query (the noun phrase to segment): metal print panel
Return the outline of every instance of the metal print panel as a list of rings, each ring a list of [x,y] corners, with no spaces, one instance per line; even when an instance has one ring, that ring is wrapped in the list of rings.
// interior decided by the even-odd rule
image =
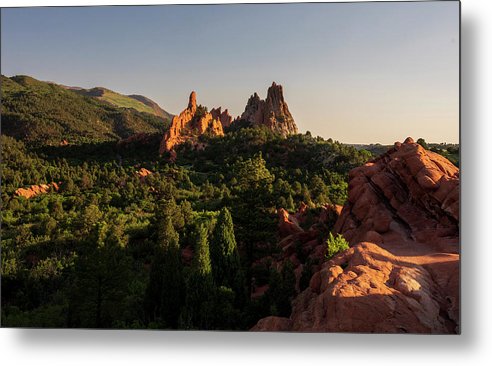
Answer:
[[[460,333],[459,210],[460,203],[459,88],[460,3],[453,1],[405,2],[252,4],[86,7],[3,8],[1,12],[1,144],[2,148],[1,317],[2,327],[153,329],[317,332],[452,334]]]

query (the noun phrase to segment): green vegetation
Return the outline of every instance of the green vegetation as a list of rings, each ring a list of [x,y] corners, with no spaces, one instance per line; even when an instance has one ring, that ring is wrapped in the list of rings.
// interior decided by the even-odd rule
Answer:
[[[353,148],[304,135],[282,138],[266,130],[245,128],[228,134],[223,138],[204,137],[208,148],[198,152],[183,145],[174,164],[158,158],[158,139],[121,147],[111,142],[97,142],[72,146],[29,146],[8,136],[1,136],[3,159],[2,204],[2,323],[7,326],[31,326],[212,329],[249,329],[259,318],[272,314],[289,315],[290,301],[295,294],[289,267],[279,272],[269,267],[260,270],[253,265],[260,258],[278,255],[276,209],[280,207],[296,208],[303,201],[313,208],[330,202],[341,204],[346,198],[348,170],[365,162],[370,156]],[[16,188],[53,181],[62,182],[60,190],[28,199],[14,196]],[[250,300],[252,276],[271,286],[260,299]],[[141,180],[135,173],[142,166],[154,173]],[[186,252],[194,253],[192,261],[186,259]]]
[[[427,142],[422,138],[420,138],[417,140],[417,144],[421,145],[424,149],[429,149]]]
[[[185,143],[178,149],[176,162],[171,163],[157,153],[165,122],[152,115],[114,107],[90,97],[27,77],[2,78],[3,104],[2,123],[2,196],[1,317],[3,326],[192,329],[248,329],[265,315],[289,316],[296,292],[293,265],[287,264],[278,269],[262,259],[279,256],[276,209],[282,207],[293,210],[304,201],[314,213],[327,203],[343,204],[346,200],[348,171],[372,158],[371,154],[340,143],[301,134],[284,138],[262,128],[246,128],[231,130],[223,137],[200,136],[207,148],[198,152]],[[60,189],[28,199],[16,196],[18,187],[61,181]],[[122,145],[116,141],[137,132],[154,133],[145,139]],[[251,299],[252,283],[270,286],[263,296]],[[312,263],[307,263],[300,282],[303,289],[309,282]],[[153,173],[142,179],[135,173],[142,167]],[[128,115],[128,125],[119,124],[122,115]],[[58,146],[61,139],[69,140],[70,146]]]
[[[110,90],[105,89],[103,94],[98,98],[101,100],[106,101],[111,104],[121,107],[126,108],[132,108],[136,110],[141,112],[145,112],[151,114],[155,114],[152,108],[138,101],[127,96],[116,93]]]
[[[70,144],[89,143],[119,140],[130,136],[136,133],[162,133],[169,124],[169,120],[158,117],[152,114],[140,112],[134,109],[120,108],[91,97],[81,95],[76,92],[51,83],[42,82],[27,76],[17,76],[10,78],[1,75],[2,89],[2,134],[8,135],[36,145],[59,145],[62,140],[67,140]]]
[[[171,119],[172,115],[162,109],[154,102],[149,99],[139,95],[123,95],[108,89],[99,87],[98,87],[87,90],[86,89],[70,88],[70,89],[79,94],[99,99],[98,100],[106,102],[114,106],[123,108],[132,109],[139,112],[142,112],[166,119]]]
[[[334,235],[330,232],[328,238],[326,242],[327,246],[326,259],[330,259],[340,252],[349,248],[349,244],[341,234],[337,234],[337,236],[332,236]]]

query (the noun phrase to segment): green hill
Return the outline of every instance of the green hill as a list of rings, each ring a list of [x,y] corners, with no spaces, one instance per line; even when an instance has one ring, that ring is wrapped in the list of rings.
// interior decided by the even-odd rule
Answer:
[[[102,87],[97,87],[90,89],[67,87],[69,89],[86,96],[93,97],[99,100],[104,101],[114,106],[118,107],[135,109],[136,111],[148,113],[166,119],[171,119],[172,115],[161,108],[158,104],[146,97],[139,95],[124,95]]]
[[[117,106],[90,96],[82,95],[79,90],[70,89],[51,83],[40,81],[28,76],[16,76],[8,78],[2,75],[1,80],[2,102],[1,125],[3,134],[31,143],[39,145],[56,145],[65,140],[72,144],[88,142],[119,140],[137,133],[161,133],[169,126],[169,118],[158,117],[152,112],[141,107],[142,103],[128,97],[127,99],[134,102],[140,109],[122,105]],[[108,95],[115,100],[121,100],[116,92]]]

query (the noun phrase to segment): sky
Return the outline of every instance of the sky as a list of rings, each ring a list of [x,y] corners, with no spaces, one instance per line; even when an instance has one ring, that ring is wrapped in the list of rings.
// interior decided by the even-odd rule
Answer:
[[[300,131],[348,143],[374,143],[391,144],[410,136],[432,142],[458,143],[459,139],[459,3],[455,1],[380,3],[340,3],[128,6],[110,7],[62,7],[1,9],[1,73],[8,76],[23,74],[42,80],[87,88],[102,86],[124,94],[139,94],[149,97],[170,113],[177,114],[186,107],[190,92],[195,89],[198,103],[211,108],[221,106],[228,109],[233,116],[241,115],[250,95],[256,92],[263,98],[272,82],[283,85],[285,99]]]

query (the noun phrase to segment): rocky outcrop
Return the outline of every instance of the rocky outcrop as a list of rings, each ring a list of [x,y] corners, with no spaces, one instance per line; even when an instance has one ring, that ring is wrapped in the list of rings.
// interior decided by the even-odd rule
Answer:
[[[52,182],[51,184],[47,184],[33,185],[27,188],[19,188],[13,193],[17,196],[23,197],[27,199],[34,197],[38,195],[48,193],[53,189],[54,191],[58,191],[60,183],[58,183]]]
[[[145,168],[142,167],[137,171],[135,173],[138,177],[141,183],[145,182],[147,176],[154,174],[149,170]]]
[[[321,270],[315,273],[311,279],[309,288],[304,291],[295,299],[290,319],[271,317],[262,320],[251,330],[266,331],[276,330],[289,331],[406,333],[449,333],[455,331],[455,324],[447,315],[442,313],[442,307],[448,306],[446,300],[440,294],[442,290],[429,271],[423,265],[411,264],[372,243],[362,242],[323,264]],[[453,265],[453,258],[442,255],[443,268],[451,269]]]
[[[296,297],[289,321],[272,318],[262,319],[252,330],[281,330],[302,331],[410,333],[459,333],[459,170],[445,158],[426,150],[409,138],[403,143],[397,143],[388,152],[361,167],[352,170],[349,175],[349,197],[335,225],[335,230],[340,233],[350,242],[351,248],[324,262],[311,278],[309,287]]]
[[[154,136],[150,134],[146,133],[137,133],[119,141],[118,140],[117,147],[120,148],[126,148],[134,144],[140,144],[145,145],[150,144],[154,141]]]
[[[228,109],[226,109],[222,112],[220,107],[216,108],[214,108],[210,111],[210,115],[211,113],[213,119],[217,120],[221,123],[223,128],[229,127],[231,124],[233,120],[232,116],[229,114]]]
[[[282,267],[288,262],[293,266],[294,274],[296,279],[295,284],[296,291],[299,292],[301,286],[300,281],[305,270],[312,271],[317,271],[324,258],[326,250],[326,246],[321,239],[323,233],[328,231],[336,220],[341,210],[341,206],[328,204],[318,209],[310,209],[306,204],[302,203],[297,211],[292,214],[282,208],[278,209],[278,231],[279,241],[278,245],[281,250],[278,255],[265,257],[254,264],[257,265],[263,265],[281,271]],[[258,283],[257,284],[255,279],[252,291],[251,298],[257,298],[264,294],[268,288],[268,284]],[[308,215],[311,218],[308,223]]]
[[[177,116],[173,117],[170,129],[165,134],[160,145],[159,152],[161,155],[166,152],[173,152],[175,146],[187,141],[190,141],[195,144],[197,148],[203,147],[199,144],[196,144],[198,136],[207,132],[218,137],[223,135],[223,127],[220,119],[221,113],[217,114],[217,110],[214,111],[216,117],[209,112],[203,114],[197,113],[196,94],[194,91],[190,94],[188,107]]]
[[[386,236],[389,241],[407,240],[425,243],[430,242],[437,244],[441,243],[447,251],[452,249],[448,244],[457,242],[459,227],[459,169],[445,158],[433,152],[426,150],[409,138],[402,144],[396,142],[394,147],[377,159],[351,171],[349,175],[349,199],[334,230],[341,233],[352,243],[367,240],[366,236],[375,233]]]
[[[251,126],[265,126],[273,131],[285,136],[298,133],[298,129],[292,116],[284,99],[282,86],[273,82],[267,93],[267,98],[262,101],[256,92],[249,99],[240,120],[248,122]]]

